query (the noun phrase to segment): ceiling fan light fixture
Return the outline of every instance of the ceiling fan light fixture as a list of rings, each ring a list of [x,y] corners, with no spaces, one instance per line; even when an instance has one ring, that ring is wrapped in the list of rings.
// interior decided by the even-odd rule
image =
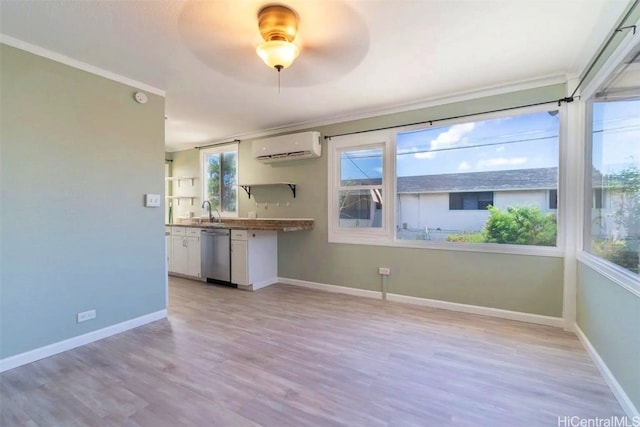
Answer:
[[[271,68],[275,68],[279,71],[289,67],[297,57],[299,54],[299,49],[295,44],[282,40],[272,40],[261,43],[256,49],[258,56],[263,60],[265,64]]]
[[[279,71],[290,66],[299,54],[299,48],[293,42],[297,34],[298,20],[296,13],[291,9],[285,6],[279,5],[270,5],[261,9],[258,14],[258,24],[260,32],[264,42],[257,46],[256,51],[259,57],[264,61],[266,65]]]

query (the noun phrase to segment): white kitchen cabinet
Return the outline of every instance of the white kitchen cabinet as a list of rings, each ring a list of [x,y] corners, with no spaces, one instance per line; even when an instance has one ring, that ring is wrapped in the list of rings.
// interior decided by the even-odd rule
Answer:
[[[236,284],[245,289],[257,290],[277,282],[277,231],[250,230],[231,230],[231,281]]]
[[[247,286],[249,285],[248,276],[248,264],[247,241],[231,239],[231,281],[238,285]]]
[[[196,229],[183,227],[174,227],[171,227],[171,243],[169,267],[169,272],[198,278],[201,276],[200,253],[200,229]]]
[[[196,237],[186,237],[187,257],[187,270],[186,274],[190,276],[197,277],[201,277],[201,247],[200,236]]]

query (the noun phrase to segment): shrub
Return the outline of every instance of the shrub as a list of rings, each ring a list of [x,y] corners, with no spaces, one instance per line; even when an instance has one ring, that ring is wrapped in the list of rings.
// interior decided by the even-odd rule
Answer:
[[[627,242],[623,240],[609,239],[604,239],[600,240],[594,240],[592,243],[591,252],[594,254],[632,271],[638,273],[639,269],[639,256],[637,252],[629,248]]]
[[[446,237],[446,241],[451,242],[475,243],[484,243],[485,239],[482,233],[464,232],[466,233],[454,234],[448,234]]]
[[[555,246],[557,231],[556,219],[554,214],[542,214],[539,208],[526,206],[520,207],[508,207],[506,211],[502,211],[498,208],[489,205],[490,214],[482,233],[486,242],[493,243],[547,246]]]

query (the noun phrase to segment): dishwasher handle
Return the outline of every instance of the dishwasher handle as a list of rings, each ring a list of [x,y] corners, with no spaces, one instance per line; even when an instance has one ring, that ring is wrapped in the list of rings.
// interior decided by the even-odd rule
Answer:
[[[230,235],[230,229],[226,229],[222,230],[202,230],[202,233],[205,234],[211,235],[228,236]]]

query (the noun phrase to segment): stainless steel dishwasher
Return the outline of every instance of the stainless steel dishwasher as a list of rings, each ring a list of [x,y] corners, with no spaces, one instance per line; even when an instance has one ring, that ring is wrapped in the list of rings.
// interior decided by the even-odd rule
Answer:
[[[210,230],[202,230],[201,235],[201,276],[203,281],[231,286],[231,263],[230,240],[230,229],[212,229]]]

